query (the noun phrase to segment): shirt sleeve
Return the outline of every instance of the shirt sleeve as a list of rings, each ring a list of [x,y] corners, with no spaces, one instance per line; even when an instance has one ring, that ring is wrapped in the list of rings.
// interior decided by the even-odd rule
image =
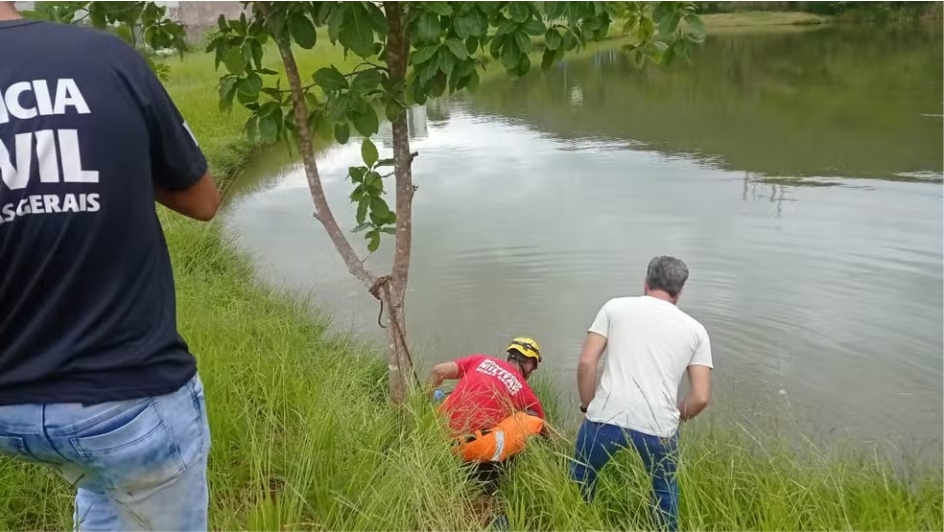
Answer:
[[[132,70],[129,77],[135,81],[134,85],[138,100],[141,104],[148,131],[153,181],[155,185],[170,190],[182,190],[196,183],[208,171],[208,163],[195,137],[175,104],[161,82],[138,52],[132,49],[123,54],[124,67]]]
[[[457,359],[454,361],[457,365],[459,370],[459,378],[463,377],[469,370],[473,369],[478,362],[479,357],[476,355],[469,356]]]
[[[713,368],[713,363],[709,336],[703,326],[698,329],[698,343],[691,361],[689,365],[699,365]]]
[[[608,335],[609,322],[608,309],[608,303],[603,305],[596,315],[595,319],[591,325],[589,331],[600,335],[607,339]]]

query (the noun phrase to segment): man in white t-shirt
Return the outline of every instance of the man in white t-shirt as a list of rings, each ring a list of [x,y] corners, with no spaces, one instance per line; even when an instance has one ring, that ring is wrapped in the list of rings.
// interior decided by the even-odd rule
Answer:
[[[688,269],[684,262],[674,257],[659,256],[649,262],[643,296],[614,298],[604,304],[589,330],[578,364],[578,384],[581,406],[586,418],[579,431],[571,477],[580,484],[586,501],[592,500],[598,473],[616,450],[631,446],[638,452],[652,476],[654,506],[659,509],[657,519],[671,531],[678,528],[678,485],[675,477],[676,467],[677,431],[680,422],[693,418],[705,408],[709,401],[712,358],[708,334],[703,325],[675,306],[688,276]],[[686,371],[690,381],[690,392],[681,402],[677,402],[678,388]],[[597,385],[598,364],[605,349],[607,353],[600,379]]]

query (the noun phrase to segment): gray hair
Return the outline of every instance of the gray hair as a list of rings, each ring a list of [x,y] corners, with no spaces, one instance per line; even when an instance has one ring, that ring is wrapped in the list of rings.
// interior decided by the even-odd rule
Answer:
[[[650,290],[662,290],[669,294],[673,298],[678,296],[688,278],[689,274],[688,267],[682,260],[669,256],[659,256],[653,258],[649,263],[647,272],[646,283]]]

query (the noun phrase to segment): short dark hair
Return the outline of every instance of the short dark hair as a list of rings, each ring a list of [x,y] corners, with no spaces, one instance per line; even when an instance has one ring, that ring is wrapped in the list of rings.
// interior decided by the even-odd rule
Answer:
[[[652,290],[662,290],[669,294],[673,298],[678,296],[687,280],[689,273],[687,265],[681,260],[677,258],[669,256],[656,256],[649,262],[646,279],[647,286]]]

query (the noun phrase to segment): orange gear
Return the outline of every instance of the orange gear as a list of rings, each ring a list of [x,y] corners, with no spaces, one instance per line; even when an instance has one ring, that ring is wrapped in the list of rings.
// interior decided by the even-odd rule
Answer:
[[[491,429],[480,430],[464,438],[460,438],[454,448],[454,452],[468,462],[501,462],[523,450],[529,437],[539,434],[543,427],[543,421],[540,417],[530,415],[524,412],[518,412],[504,419]]]

